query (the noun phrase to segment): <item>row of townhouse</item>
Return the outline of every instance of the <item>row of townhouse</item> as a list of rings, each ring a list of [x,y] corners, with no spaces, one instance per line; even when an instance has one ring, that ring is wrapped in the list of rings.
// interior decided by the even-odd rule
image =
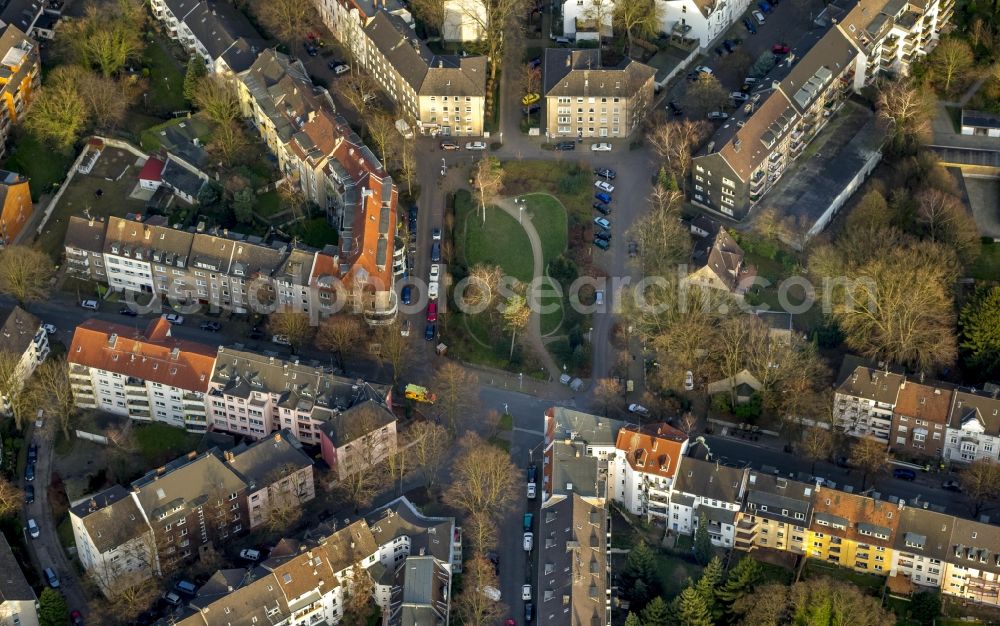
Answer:
[[[693,159],[691,197],[695,204],[735,219],[744,219],[782,176],[790,164],[802,154],[805,147],[839,110],[850,93],[859,91],[884,72],[906,73],[912,61],[929,52],[937,42],[941,29],[948,21],[953,10],[953,0],[923,0],[915,4],[902,0],[838,0],[827,7],[817,20],[827,25],[821,37],[809,32],[776,67],[758,81],[747,102],[739,107],[718,129],[702,153]]]
[[[455,527],[454,519],[423,516],[406,498],[401,498],[361,519],[349,521],[341,529],[315,528],[302,540],[282,539],[259,565],[248,568],[218,570],[197,592],[191,602],[160,622],[177,626],[214,626],[218,624],[267,624],[278,626],[323,623],[332,624],[341,623],[346,598],[357,584],[356,576],[368,575],[374,582],[373,600],[381,609],[383,626],[401,626],[415,624],[446,626],[449,622],[451,580],[454,564],[461,561],[460,529]]]
[[[63,245],[68,274],[101,283],[124,295],[152,294],[181,305],[201,304],[238,313],[265,313],[288,309],[308,314],[313,319],[340,312],[361,313],[370,325],[384,324],[394,319],[398,308],[393,279],[394,269],[388,259],[391,243],[383,232],[393,230],[394,205],[364,211],[354,219],[362,224],[352,230],[358,241],[345,240],[339,249],[331,244],[321,250],[215,229],[206,229],[201,225],[186,230],[170,226],[163,216],[112,216],[106,220],[71,216]],[[352,248],[346,258],[341,253],[348,247]]]
[[[222,0],[151,0],[151,9],[155,17],[162,22],[169,36],[181,43],[188,52],[201,58],[210,72],[226,75],[236,74],[245,71],[255,60],[260,51],[265,49],[266,43],[247,18],[233,3]]]
[[[867,436],[886,442],[890,449],[903,456],[926,459],[940,459],[948,462],[967,463],[981,459],[1000,461],[1000,387],[989,385],[983,390],[961,387],[934,381],[910,380],[903,374],[876,368],[849,357],[845,359],[835,391],[833,410],[833,423],[851,436]]]
[[[142,422],[160,422],[193,432],[224,431],[256,440],[267,438],[277,431],[288,431],[301,443],[319,446],[323,458],[339,480],[384,460],[397,448],[396,418],[388,408],[392,404],[391,387],[335,375],[316,363],[303,363],[221,346],[217,347],[173,338],[168,321],[158,317],[141,333],[128,326],[90,319],[77,327],[68,353],[69,378],[77,407],[100,410]]]
[[[124,588],[138,584],[153,576],[161,576],[211,550],[223,550],[228,542],[265,524],[272,512],[282,507],[299,507],[315,497],[313,464],[291,432],[281,431],[248,446],[242,445],[225,452],[213,448],[203,453],[192,452],[150,472],[133,482],[129,488],[117,485],[74,503],[70,510],[70,519],[81,564],[106,595],[113,596]]]
[[[545,414],[541,523],[545,524],[548,511],[572,496],[602,508],[611,499],[632,513],[659,521],[676,534],[693,534],[703,522],[714,545],[727,548],[785,551],[865,572],[892,577],[906,585],[939,588],[947,594],[1000,606],[1000,528],[923,509],[878,500],[745,468],[735,468],[690,456],[699,445],[689,445],[687,436],[666,424],[655,424],[641,427],[557,407]],[[589,622],[596,609],[594,591],[603,592],[595,578],[578,597],[570,590],[558,590],[552,576],[569,547],[558,542],[559,535],[539,527],[539,623],[571,623],[561,609],[568,605],[573,613],[588,618],[575,623],[604,623],[603,618]],[[602,533],[590,528],[588,538],[569,539],[599,549]]]

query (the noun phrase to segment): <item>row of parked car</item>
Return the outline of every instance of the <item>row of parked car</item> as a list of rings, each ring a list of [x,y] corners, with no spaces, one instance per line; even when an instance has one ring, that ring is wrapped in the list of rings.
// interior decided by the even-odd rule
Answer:
[[[601,250],[609,250],[611,238],[611,222],[607,217],[612,211],[612,197],[615,187],[610,181],[614,180],[617,175],[615,171],[607,167],[594,169],[594,175],[597,179],[594,184],[596,191],[594,197],[596,201],[591,206],[602,215],[593,218],[595,227],[593,238],[593,244]]]

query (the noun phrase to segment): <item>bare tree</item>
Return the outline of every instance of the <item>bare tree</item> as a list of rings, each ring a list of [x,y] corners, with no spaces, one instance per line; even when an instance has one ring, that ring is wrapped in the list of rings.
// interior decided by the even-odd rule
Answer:
[[[488,82],[492,84],[495,80],[497,70],[502,62],[505,40],[509,38],[505,32],[519,30],[522,26],[519,20],[523,18],[524,12],[527,6],[527,0],[482,0],[482,2],[459,2],[460,10],[469,23],[474,24],[483,35],[480,40],[489,64],[490,73]]]
[[[252,5],[252,10],[268,31],[279,39],[290,46],[321,21],[312,3],[295,0],[255,0]]]
[[[131,83],[126,79],[120,80],[86,71],[81,69],[81,74],[78,90],[81,97],[86,104],[90,119],[97,128],[113,130],[123,121],[129,105],[135,96],[135,91],[130,88]]]
[[[346,99],[357,112],[365,112],[367,102],[377,97],[379,92],[379,88],[375,81],[366,74],[355,72],[338,82],[340,95]]]
[[[49,358],[37,367],[29,382],[30,391],[37,402],[37,408],[41,408],[50,416],[54,417],[64,437],[68,439],[72,421],[76,415],[76,409],[71,385],[68,375],[68,364],[65,357]]]
[[[14,297],[22,305],[47,298],[51,288],[50,281],[56,272],[49,256],[38,249],[22,245],[13,245],[4,248],[0,253],[0,293]]]
[[[604,414],[608,415],[613,408],[617,410],[623,401],[624,397],[624,388],[618,380],[613,378],[603,378],[596,381],[594,387],[594,401],[601,407]]]
[[[417,155],[413,141],[403,138],[399,145],[400,173],[401,179],[407,184],[407,195],[412,194],[412,184],[416,180],[417,172]]]
[[[605,23],[610,28],[609,18],[614,18],[615,4],[612,0],[592,0],[583,12],[583,16],[586,21],[593,23],[597,33],[599,42],[603,42],[605,35]]]
[[[473,185],[479,196],[484,225],[486,218],[486,205],[499,195],[503,189],[504,183],[504,171],[499,160],[494,157],[483,156],[477,164],[473,173]]]
[[[477,383],[475,375],[456,363],[448,361],[437,370],[431,387],[437,393],[437,404],[441,409],[447,422],[449,431],[454,435],[458,432],[458,422],[460,415],[472,408],[473,398],[469,392]]]
[[[533,67],[531,64],[522,64],[520,68],[518,79],[521,91],[526,94],[537,93],[540,91],[541,83],[541,67]]]
[[[6,477],[0,477],[0,516],[5,517],[16,514],[21,508],[23,501],[23,493],[12,483]]]
[[[372,140],[375,147],[378,151],[383,165],[387,170],[391,169],[388,161],[389,155],[388,150],[392,146],[395,136],[398,132],[395,127],[393,119],[387,113],[379,111],[373,114],[368,114],[366,117],[368,133]]]
[[[485,587],[499,588],[499,584],[492,565],[483,555],[476,555],[465,562],[463,577],[463,590],[455,599],[455,610],[465,626],[489,626],[499,622],[500,618],[506,613],[507,609],[503,604],[493,600],[485,594]]]
[[[421,22],[439,32],[442,30],[444,17],[444,0],[411,0],[410,7],[414,14]]]
[[[306,486],[299,486],[298,481],[298,475],[294,466],[285,465],[274,469],[264,481],[267,485],[267,495],[265,527],[272,532],[282,532],[298,523],[303,514],[303,499],[312,491]]]
[[[285,336],[294,350],[307,343],[315,336],[316,329],[313,325],[308,314],[295,311],[278,311],[270,315],[267,324],[268,331],[275,335]]]
[[[931,117],[933,109],[933,100],[928,91],[916,86],[905,80],[893,80],[880,83],[877,104],[878,116],[888,127],[892,147],[898,152],[907,152],[915,150],[931,133]]]
[[[346,423],[344,453],[342,459],[338,459],[339,484],[337,486],[356,507],[360,509],[368,505],[376,494],[387,485],[389,476],[380,466],[387,457],[395,451],[395,441],[389,439],[381,433],[381,422],[378,412],[385,410],[372,404],[367,404],[355,408],[352,412],[350,421]]]
[[[373,598],[375,591],[375,585],[369,572],[359,564],[355,564],[350,570],[350,574],[346,581],[347,592],[344,599],[343,624],[367,624],[373,611]]]
[[[661,115],[655,121],[647,137],[656,152],[665,162],[669,170],[673,173],[681,183],[682,190],[687,189],[687,180],[695,150],[708,135],[711,129],[709,124],[703,120],[696,120],[688,119],[668,121]]]
[[[980,234],[974,219],[956,196],[934,188],[926,188],[917,194],[917,221],[923,225],[932,241],[939,241],[955,249],[960,258],[967,263],[975,260],[980,251]]]
[[[508,298],[503,307],[501,314],[505,329],[511,333],[511,343],[509,359],[513,359],[513,353],[517,332],[524,329],[527,325],[530,319],[531,311],[524,296],[520,294],[514,294]]]
[[[887,468],[891,458],[885,442],[878,440],[873,437],[863,437],[854,442],[849,459],[851,465],[863,471],[861,490],[866,489],[868,477],[875,477]]]
[[[810,473],[815,473],[815,466],[817,461],[828,459],[832,453],[833,447],[833,440],[832,433],[828,429],[817,427],[811,427],[803,433],[800,443],[803,455],[812,462]]]
[[[626,54],[631,54],[635,38],[645,38],[653,36],[659,26],[663,9],[655,0],[639,0],[634,2],[616,2],[614,6],[614,19],[626,33],[627,47]]]
[[[444,464],[451,438],[446,428],[429,421],[417,421],[410,429],[408,437],[410,441],[409,447],[410,457],[423,474],[425,485],[428,491],[432,491],[440,470]]]
[[[341,369],[346,368],[346,360],[355,348],[360,344],[367,334],[365,325],[357,316],[343,314],[326,318],[320,326],[315,337],[315,345],[321,349],[337,353]]]
[[[688,90],[686,96],[686,102],[695,117],[703,118],[709,112],[722,110],[729,101],[728,93],[714,75],[701,74],[697,82],[694,82]]]
[[[486,264],[477,264],[470,269],[468,280],[468,286],[464,293],[465,304],[475,309],[489,310],[495,302],[499,292],[499,285],[505,274],[502,268],[496,265]]]
[[[677,264],[687,260],[690,255],[692,247],[690,232],[682,223],[680,209],[683,202],[683,194],[679,191],[671,191],[657,184],[649,199],[650,211],[640,217],[630,229],[630,233],[637,241],[642,252],[641,262],[647,276],[666,276],[676,271]]]
[[[384,363],[391,367],[393,385],[397,382],[410,354],[410,345],[406,338],[401,335],[401,323],[397,321],[392,324],[376,327],[375,338],[379,345],[379,355]]]
[[[1000,464],[987,458],[983,458],[970,463],[960,474],[962,488],[969,504],[972,517],[978,518],[981,513],[1000,499]]]
[[[496,525],[513,504],[517,491],[518,470],[511,461],[508,453],[489,444],[473,432],[468,431],[459,442],[458,451],[452,470],[453,482],[445,493],[445,501],[465,513],[468,518],[480,518],[480,523]],[[491,547],[474,540],[473,547],[481,554]]]
[[[194,104],[200,109],[212,120],[218,124],[225,124],[238,119],[242,115],[238,96],[231,82],[222,76],[215,74],[204,76],[200,81],[194,93]]]
[[[975,60],[973,52],[968,43],[962,39],[955,37],[943,37],[928,56],[927,61],[932,77],[944,94],[949,94],[953,93],[954,88],[963,86],[973,68]]]
[[[231,120],[215,125],[206,148],[212,154],[217,156],[222,163],[229,166],[242,161],[248,156],[248,152],[251,145],[247,137],[246,132],[239,122]]]

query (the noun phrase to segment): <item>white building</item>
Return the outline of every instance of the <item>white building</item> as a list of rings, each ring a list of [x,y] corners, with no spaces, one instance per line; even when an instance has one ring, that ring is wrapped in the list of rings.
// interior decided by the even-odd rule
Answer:
[[[950,543],[948,547],[949,553],[942,584],[942,592],[968,599],[974,602],[995,605],[1000,604],[1000,553],[997,548],[1000,544],[1000,528],[994,525],[990,525],[954,517],[954,525]]]
[[[890,576],[903,575],[915,584],[927,587],[940,588],[944,579],[946,565],[943,562],[948,559],[951,548],[950,544],[955,518],[951,516],[916,507],[901,507],[899,514],[899,527],[895,534],[890,567]]]
[[[444,13],[442,27],[442,37],[444,41],[455,42],[479,41],[485,34],[485,28],[488,23],[487,18],[486,8],[482,0],[445,0],[443,7]]]
[[[50,351],[47,333],[38,318],[18,306],[14,306],[6,314],[0,330],[0,351],[7,354],[17,361],[9,371],[14,380],[11,384],[19,388],[27,381],[38,365],[44,361]],[[10,398],[3,397],[0,401],[5,412],[10,412]]]
[[[231,3],[212,0],[151,0],[151,8],[154,14],[165,26],[169,36],[177,41],[192,54],[196,54],[202,58],[210,72],[229,74],[242,72],[250,66],[264,47],[265,43],[244,14]]]
[[[956,390],[953,395],[951,412],[947,428],[943,456],[946,461],[966,463],[981,459],[1000,461],[1000,400],[995,390],[987,393],[964,390]]]
[[[618,432],[615,451],[609,462],[609,497],[622,505],[633,514],[664,520],[668,519],[670,493],[682,459],[687,452],[688,438],[684,433],[664,423],[649,425],[641,429],[634,426],[624,426]]]
[[[610,38],[613,34],[612,24],[614,9],[614,0],[564,0],[563,5],[563,36],[577,42],[582,41],[597,41],[601,38]],[[602,27],[598,34],[597,22],[602,22]]]
[[[172,338],[170,325],[163,317],[151,321],[144,334],[137,333],[134,328],[93,319],[77,326],[68,355],[69,371],[75,402],[78,407],[97,409],[145,422],[157,421],[196,432],[204,432],[207,428],[205,399],[215,360],[215,350],[206,345]]]
[[[38,601],[32,588],[28,583],[21,569],[21,565],[13,553],[5,537],[0,536],[0,566],[5,574],[0,579],[0,623],[18,626],[39,626],[39,620],[36,606]]]
[[[889,441],[893,410],[895,406],[900,386],[905,380],[904,376],[863,366],[858,366],[848,373],[835,390],[833,413],[833,421],[848,434],[854,436],[870,436],[885,442]]]
[[[732,24],[740,20],[751,4],[750,0],[656,0],[661,12],[660,31],[667,34],[697,41],[702,49],[707,48],[717,38],[726,32]]]
[[[670,500],[669,528],[681,534],[693,534],[697,529],[700,518],[704,516],[708,524],[709,535],[713,545],[727,547],[734,546],[736,518],[740,510],[747,486],[747,471],[693,458],[684,459],[684,465],[677,477]]]

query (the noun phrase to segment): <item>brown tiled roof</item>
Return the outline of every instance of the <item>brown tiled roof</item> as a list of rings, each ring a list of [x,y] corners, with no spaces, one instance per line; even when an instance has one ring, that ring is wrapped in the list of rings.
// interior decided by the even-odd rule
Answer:
[[[619,430],[615,448],[625,452],[628,463],[634,470],[667,478],[673,478],[677,471],[687,437],[684,433],[665,423],[648,426],[640,431],[637,427],[627,426]]]
[[[320,547],[325,553],[331,568],[334,572],[339,572],[347,569],[356,563],[360,563],[365,558],[375,553],[378,548],[373,535],[365,520],[358,520],[329,536],[322,541]]]
[[[770,153],[772,149],[767,148],[762,138],[769,132],[772,125],[794,113],[794,107],[781,90],[775,90],[768,96],[762,96],[763,102],[759,104],[757,109],[747,120],[745,126],[737,131],[730,140],[718,151],[742,181],[747,182],[751,174]]]
[[[826,533],[859,542],[892,548],[899,521],[900,506],[888,502],[875,500],[861,495],[851,494],[831,489],[820,489],[813,492],[814,517],[810,527],[813,531]],[[830,516],[846,521],[846,529],[842,530],[829,525],[818,524],[817,520],[830,519]],[[877,537],[876,533],[889,535],[884,539]]]
[[[107,224],[104,220],[89,219],[81,216],[70,216],[64,242],[67,247],[99,253],[103,253],[106,228]]]
[[[174,339],[170,334],[170,324],[162,318],[157,318],[150,323],[144,335],[138,334],[134,328],[93,319],[85,321],[76,328],[70,348],[68,359],[71,364],[77,364],[156,382],[191,391],[205,392],[209,384],[216,356],[216,350],[206,345],[190,341]]]
[[[708,250],[706,264],[727,286],[731,291],[737,287],[741,277],[740,270],[744,259],[745,253],[728,232],[725,228],[719,228]]]
[[[337,587],[338,581],[322,550],[314,549],[301,554],[297,557],[275,567],[273,572],[287,601],[291,601],[302,596],[311,591],[318,589],[323,591]]]
[[[627,58],[616,67],[604,67],[601,63],[599,50],[593,49],[576,50],[572,49],[548,48],[545,51],[543,89],[545,97],[571,96],[576,97],[633,97],[638,90],[655,76],[655,69],[651,67]]]
[[[0,328],[0,352],[9,353],[19,357],[26,352],[39,330],[41,323],[39,319],[19,306],[15,306],[4,316],[0,313],[5,318]]]
[[[947,424],[951,405],[952,391],[921,384],[911,381],[907,381],[900,385],[894,412],[900,415],[928,421],[939,424]]]
[[[905,378],[901,375],[863,366],[857,366],[843,381],[837,388],[837,392],[846,395],[859,397],[890,405],[894,404],[898,395],[899,387]]]

